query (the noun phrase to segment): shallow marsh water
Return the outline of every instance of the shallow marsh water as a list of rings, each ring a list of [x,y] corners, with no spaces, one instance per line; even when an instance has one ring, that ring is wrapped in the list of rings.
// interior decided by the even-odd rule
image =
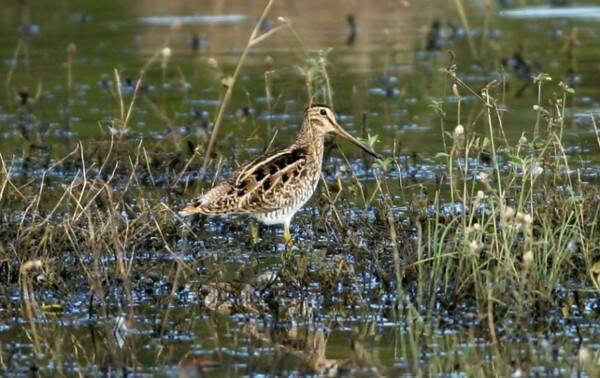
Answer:
[[[600,115],[599,2],[590,1],[557,7],[534,1],[463,1],[470,29],[466,31],[454,1],[328,1],[276,1],[263,30],[277,26],[279,15],[290,19],[301,42],[285,28],[252,50],[236,85],[219,138],[216,159],[204,177],[198,176],[202,154],[189,162],[195,148],[205,144],[224,90],[222,79],[232,72],[264,3],[259,1],[189,3],[149,1],[105,2],[59,1],[51,7],[41,2],[13,1],[0,5],[0,71],[5,90],[0,97],[0,153],[12,186],[3,186],[0,252],[0,370],[7,375],[277,375],[330,374],[357,375],[559,376],[597,373],[600,349],[599,302],[590,280],[582,273],[552,289],[553,297],[539,303],[536,311],[519,313],[521,303],[501,303],[494,328],[500,343],[492,343],[488,316],[468,294],[452,298],[452,280],[445,280],[446,287],[424,289],[417,279],[429,278],[413,272],[416,253],[409,242],[417,238],[409,230],[399,245],[407,257],[402,292],[383,268],[394,264],[383,212],[377,205],[378,167],[345,142],[329,150],[320,192],[296,218],[293,227],[296,244],[291,254],[279,243],[280,229],[262,228],[259,244],[250,243],[245,218],[204,218],[185,223],[165,209],[176,209],[240,162],[263,151],[276,131],[275,146],[291,141],[308,100],[305,82],[298,67],[310,68],[317,61],[318,50],[332,48],[326,59],[335,108],[344,127],[358,136],[378,135],[377,151],[396,158],[402,168],[385,172],[392,185],[392,215],[412,231],[412,204],[428,194],[429,216],[460,213],[462,202],[451,203],[449,189],[440,182],[448,163],[439,157],[452,137],[440,131],[440,117],[432,105],[443,103],[445,131],[451,134],[457,122],[457,102],[441,69],[455,63],[460,80],[479,90],[494,78],[504,85],[501,104],[508,110],[503,121],[505,137],[516,144],[523,132],[531,140],[538,113],[532,110],[539,93],[529,77],[544,71],[554,80],[543,87],[542,98],[560,97],[556,83],[563,81],[576,90],[565,109],[564,146],[573,170],[561,174],[580,178],[587,187],[599,186],[600,150],[590,114]],[[148,62],[125,136],[111,142],[110,130],[119,128],[120,107],[113,70],[118,69],[126,108],[133,97],[139,72]],[[470,125],[481,115],[475,95],[463,92],[461,124]],[[101,191],[105,182],[123,206],[110,211],[111,196]],[[89,198],[98,208],[82,226],[88,212],[78,204]],[[478,158],[469,163],[476,172],[489,170],[490,162]],[[53,209],[66,193],[75,198],[73,207]],[[501,173],[515,169],[507,156],[499,156]],[[337,209],[326,206],[339,189],[342,193]],[[353,38],[347,20],[349,13],[355,16],[357,30]],[[438,188],[443,206],[434,209],[431,198]],[[578,270],[584,262],[576,255],[567,269]],[[34,205],[26,200],[43,189],[44,197]],[[35,222],[45,219],[49,226],[41,229]],[[28,260],[43,264],[26,269]],[[466,131],[486,135],[487,129],[470,130]],[[420,294],[431,289],[431,299]]]

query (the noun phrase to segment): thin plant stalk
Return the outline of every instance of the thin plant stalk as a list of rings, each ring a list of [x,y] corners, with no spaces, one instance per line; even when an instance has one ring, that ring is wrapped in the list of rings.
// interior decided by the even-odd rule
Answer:
[[[227,86],[227,89],[221,102],[217,116],[215,120],[213,128],[205,154],[201,170],[201,175],[204,175],[208,166],[210,159],[223,118],[227,107],[230,101],[236,81],[250,49],[280,29],[276,28],[270,30],[259,36],[258,35],[260,27],[270,10],[275,0],[269,0],[265,7],[261,16],[255,26],[251,34],[247,44],[242,53],[232,76]]]

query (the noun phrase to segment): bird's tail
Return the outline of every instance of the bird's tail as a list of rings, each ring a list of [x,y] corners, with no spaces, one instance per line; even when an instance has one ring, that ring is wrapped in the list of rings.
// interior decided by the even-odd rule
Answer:
[[[189,205],[187,206],[178,212],[179,215],[183,217],[190,216],[196,214],[201,213],[198,206],[193,205]]]
[[[186,216],[190,216],[196,214],[205,213],[204,209],[203,208],[204,201],[198,201],[198,202],[190,204],[178,212],[179,215],[184,217]]]

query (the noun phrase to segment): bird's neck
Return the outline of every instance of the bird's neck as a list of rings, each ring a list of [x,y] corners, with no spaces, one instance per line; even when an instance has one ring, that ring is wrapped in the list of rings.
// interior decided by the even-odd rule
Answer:
[[[324,134],[320,132],[313,127],[307,122],[304,122],[302,128],[301,128],[295,143],[299,147],[305,149],[308,153],[312,154],[315,159],[320,162],[322,160],[324,148]]]

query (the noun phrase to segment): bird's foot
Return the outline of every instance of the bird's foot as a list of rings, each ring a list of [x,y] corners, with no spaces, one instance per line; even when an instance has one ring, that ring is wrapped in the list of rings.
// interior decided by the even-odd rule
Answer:
[[[293,246],[293,239],[291,234],[288,228],[287,227],[284,231],[283,239],[284,245],[288,248]]]
[[[251,242],[252,244],[256,244],[258,242],[259,230],[259,225],[253,222],[250,226],[250,234]]]

